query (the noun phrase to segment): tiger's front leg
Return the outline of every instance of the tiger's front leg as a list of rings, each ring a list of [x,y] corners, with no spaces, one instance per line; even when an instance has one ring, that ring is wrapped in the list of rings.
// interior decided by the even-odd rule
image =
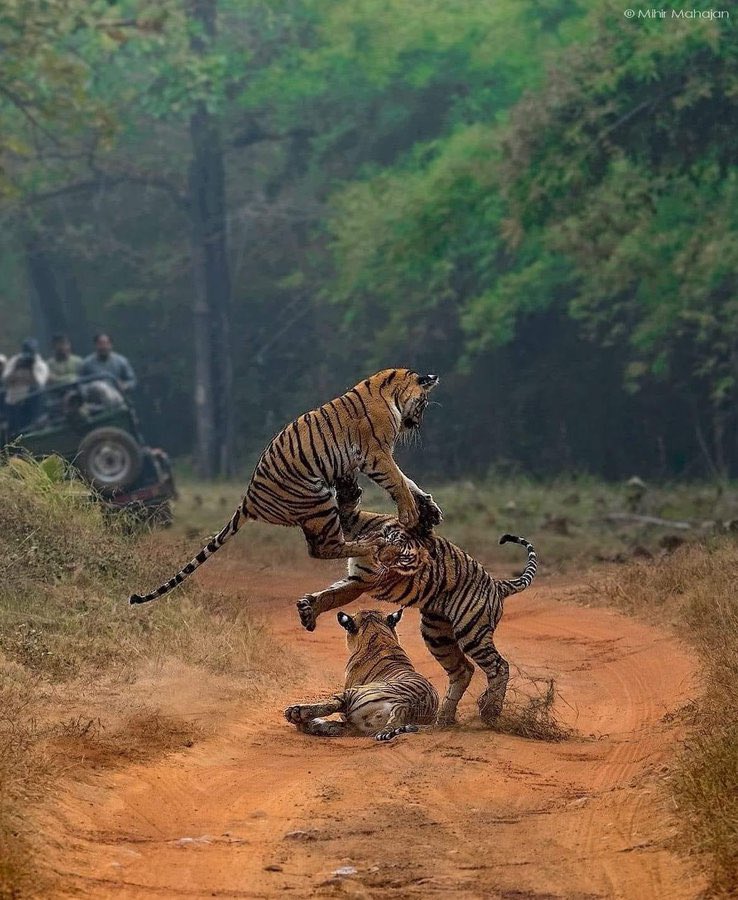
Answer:
[[[414,527],[417,533],[423,536],[428,536],[432,534],[433,528],[443,522],[443,514],[441,509],[433,499],[432,495],[424,491],[414,482],[403,474],[404,480],[412,496],[417,509],[418,521]]]
[[[306,630],[314,632],[318,616],[325,612],[347,605],[355,600],[369,588],[369,583],[356,576],[349,576],[320,592],[308,594],[298,600],[296,604],[301,623]]]
[[[439,524],[443,518],[442,511],[429,494],[424,491],[401,471],[390,452],[378,452],[369,456],[361,466],[361,470],[376,483],[388,491],[397,505],[399,522],[409,530],[419,526],[424,533],[430,533],[435,525]]]
[[[412,491],[409,485],[413,484],[403,473],[395,461],[390,451],[374,450],[363,461],[360,467],[362,472],[388,492],[397,505],[399,522],[406,527],[411,528],[418,524],[419,515]]]

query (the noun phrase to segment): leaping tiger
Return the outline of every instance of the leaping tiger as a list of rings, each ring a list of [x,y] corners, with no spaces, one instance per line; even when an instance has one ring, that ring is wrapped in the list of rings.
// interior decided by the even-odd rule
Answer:
[[[453,724],[457,707],[471,680],[474,668],[468,656],[484,671],[488,680],[487,688],[478,700],[481,718],[492,725],[501,712],[509,678],[509,665],[494,646],[493,634],[502,616],[505,597],[528,588],[537,572],[537,558],[533,545],[522,537],[504,534],[499,543],[514,542],[526,547],[528,554],[527,565],[518,579],[496,580],[477,561],[445,538],[432,534],[437,520],[432,506],[421,509],[421,522],[414,532],[407,529],[393,516],[359,510],[361,490],[356,479],[350,476],[337,483],[337,496],[344,532],[354,541],[369,541],[381,536],[387,543],[376,560],[354,559],[349,560],[347,577],[320,592],[309,594],[296,602],[303,627],[312,632],[319,614],[348,604],[365,593],[377,600],[400,606],[417,606],[421,614],[421,633],[430,652],[446,671],[449,681],[438,718],[439,724]]]
[[[375,610],[360,611],[354,617],[340,611],[336,617],[347,633],[347,643],[350,653],[346,668],[344,690],[326,701],[291,706],[284,711],[287,720],[308,734],[330,737],[354,733],[374,735],[376,740],[387,741],[403,733],[418,731],[418,726],[433,724],[438,708],[438,694],[428,680],[417,672],[399,643],[395,630],[404,610],[385,616]],[[342,721],[323,718],[334,714],[340,714]]]
[[[147,595],[132,594],[129,599],[134,605],[160,598],[182,582],[234,535],[246,520],[256,519],[283,526],[299,526],[305,535],[310,555],[321,559],[372,556],[384,542],[378,535],[365,540],[345,541],[333,488],[337,479],[361,471],[390,493],[397,505],[399,521],[410,527],[417,523],[419,515],[416,503],[422,503],[440,518],[441,512],[432,499],[400,470],[393,457],[394,445],[401,432],[419,428],[428,402],[428,394],[440,381],[436,375],[421,375],[409,369],[385,369],[366,379],[339,397],[298,418],[274,437],[259,459],[242,502],[224,528],[174,577]]]

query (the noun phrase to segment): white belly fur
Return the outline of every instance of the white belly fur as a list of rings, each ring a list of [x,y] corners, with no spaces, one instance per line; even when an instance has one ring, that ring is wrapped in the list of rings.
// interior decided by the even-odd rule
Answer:
[[[364,734],[374,734],[385,727],[389,719],[393,709],[393,704],[388,700],[379,701],[379,700],[368,704],[360,710],[350,714],[347,721],[354,728]]]

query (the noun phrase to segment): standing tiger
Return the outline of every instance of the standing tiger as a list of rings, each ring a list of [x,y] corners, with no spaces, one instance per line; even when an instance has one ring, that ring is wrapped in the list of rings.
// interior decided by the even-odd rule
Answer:
[[[293,705],[285,710],[286,719],[308,734],[324,736],[335,736],[354,733],[374,735],[376,740],[387,741],[403,733],[418,731],[417,725],[433,724],[438,708],[438,695],[429,681],[417,672],[399,643],[395,631],[404,610],[385,616],[374,610],[359,611],[354,617],[340,611],[336,617],[347,633],[347,643],[350,653],[346,668],[344,690],[330,699],[314,703]],[[333,714],[340,714],[343,721],[322,718]]]
[[[146,595],[132,594],[130,603],[144,603],[162,596],[181,583],[238,531],[241,524],[250,519],[286,526],[299,526],[305,535],[310,555],[321,559],[373,556],[384,542],[378,534],[365,541],[345,541],[333,488],[337,479],[360,471],[387,490],[397,505],[399,521],[410,527],[418,522],[418,505],[422,504],[440,518],[440,511],[431,498],[401,472],[393,457],[394,445],[400,433],[420,428],[428,400],[428,393],[439,383],[436,375],[421,375],[409,369],[385,369],[366,379],[336,399],[298,418],[274,437],[259,459],[242,502],[224,528],[173,578]]]
[[[365,593],[375,599],[401,606],[417,606],[421,614],[421,632],[428,649],[446,671],[449,681],[438,719],[439,724],[453,724],[457,707],[471,680],[474,668],[468,656],[485,672],[489,685],[478,700],[481,718],[492,725],[501,712],[509,675],[509,665],[494,646],[493,634],[502,616],[504,598],[527,588],[535,577],[538,563],[533,546],[523,538],[507,534],[501,538],[500,543],[514,542],[526,547],[528,554],[527,567],[519,578],[498,581],[487,573],[480,563],[446,539],[432,533],[437,518],[432,507],[422,507],[419,527],[410,532],[393,516],[359,511],[361,490],[356,479],[349,476],[338,483],[337,494],[343,530],[352,540],[370,541],[380,536],[387,542],[375,561],[354,558],[349,561],[347,577],[320,592],[307,595],[296,602],[301,621],[306,630],[314,630],[317,617],[323,612],[346,605]]]

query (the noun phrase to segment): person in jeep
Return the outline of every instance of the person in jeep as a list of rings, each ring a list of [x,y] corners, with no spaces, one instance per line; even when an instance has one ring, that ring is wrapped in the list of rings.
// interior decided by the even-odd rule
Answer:
[[[9,359],[2,374],[2,383],[5,390],[5,412],[11,434],[19,434],[41,415],[43,408],[41,390],[47,382],[49,373],[48,366],[39,353],[38,342],[33,338],[24,339],[20,352]]]
[[[95,352],[87,357],[83,361],[80,371],[80,377],[98,376],[109,383],[111,378],[115,380],[115,385],[120,392],[124,394],[133,390],[136,385],[136,379],[134,371],[126,357],[114,352],[112,342],[108,334],[102,333],[95,336]]]
[[[52,354],[47,360],[49,371],[49,385],[56,385],[72,383],[77,379],[82,363],[82,358],[73,353],[70,338],[64,334],[55,334],[52,338]]]

